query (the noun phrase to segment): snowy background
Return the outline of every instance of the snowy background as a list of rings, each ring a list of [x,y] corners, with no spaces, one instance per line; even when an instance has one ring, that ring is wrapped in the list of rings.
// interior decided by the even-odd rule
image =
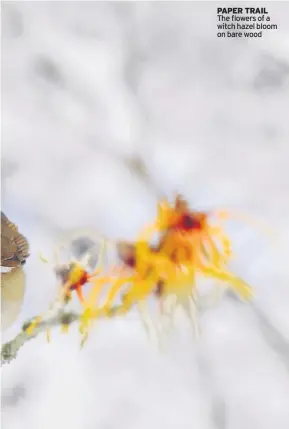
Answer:
[[[155,205],[159,194],[171,197],[177,189],[197,208],[220,207],[240,209],[259,218],[272,227],[278,237],[276,246],[254,228],[232,222],[230,230],[238,257],[232,268],[253,285],[256,293],[254,305],[245,305],[229,297],[201,318],[202,336],[197,344],[178,327],[165,354],[149,343],[138,319],[113,321],[98,324],[84,350],[79,351],[79,339],[76,327],[66,337],[55,331],[48,346],[43,335],[22,348],[16,360],[2,368],[3,427],[8,429],[46,429],[66,427],[72,429],[177,429],[289,429],[289,271],[288,267],[289,235],[289,92],[289,3],[267,3],[272,21],[280,28],[256,40],[221,40],[216,37],[216,3],[184,3],[3,2],[2,13],[2,209],[30,240],[32,254],[25,267],[28,283],[23,308],[18,320],[3,336],[2,341],[12,339],[26,319],[45,310],[55,295],[55,280],[50,268],[40,262],[36,253],[40,251],[49,256],[54,238],[66,229],[82,227],[93,228],[113,238],[133,239],[141,226],[155,214]]]

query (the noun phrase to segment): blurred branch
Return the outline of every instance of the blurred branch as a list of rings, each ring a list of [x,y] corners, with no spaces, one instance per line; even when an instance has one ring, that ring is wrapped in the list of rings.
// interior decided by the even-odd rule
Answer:
[[[58,326],[63,328],[68,327],[75,322],[80,320],[81,315],[77,313],[73,312],[65,312],[64,307],[59,308],[51,314],[51,310],[49,313],[51,315],[44,318],[34,327],[32,332],[28,333],[27,331],[30,325],[36,320],[38,316],[28,320],[23,324],[21,332],[12,340],[2,345],[1,352],[1,366],[7,363],[16,358],[19,350],[23,345],[40,334],[45,333],[51,329]],[[116,306],[111,308],[111,313],[118,310],[120,306]]]
[[[147,186],[153,193],[155,197],[159,200],[166,198],[166,196],[162,190],[158,186],[152,178],[147,169],[145,163],[140,156],[136,155],[136,156],[129,158],[124,157],[120,160],[131,172],[133,174]]]
[[[2,345],[1,352],[1,365],[12,362],[11,360],[15,359],[19,350],[25,343],[38,336],[39,334],[44,333],[48,330],[57,326],[68,326],[75,322],[75,321],[79,320],[80,315],[74,312],[65,312],[62,308],[55,313],[49,317],[39,322],[34,329],[32,333],[27,333],[27,329],[31,323],[36,319],[34,318],[24,323],[22,330],[14,339]]]

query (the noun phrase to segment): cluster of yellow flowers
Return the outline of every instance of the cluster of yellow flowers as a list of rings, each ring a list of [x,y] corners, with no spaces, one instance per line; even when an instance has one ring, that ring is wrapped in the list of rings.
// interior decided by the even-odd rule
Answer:
[[[188,203],[178,194],[173,205],[166,201],[159,202],[157,217],[153,223],[145,228],[134,243],[124,242],[117,243],[117,248],[120,264],[104,269],[100,266],[95,272],[89,274],[82,265],[74,262],[70,265],[63,278],[62,299],[69,299],[73,290],[75,290],[82,305],[83,310],[80,320],[80,331],[85,341],[93,321],[100,318],[113,317],[127,314],[135,304],[141,310],[146,301],[153,296],[158,300],[160,312],[163,312],[163,304],[167,299],[174,298],[174,305],[180,305],[188,314],[190,310],[190,303],[195,301],[197,292],[198,278],[202,276],[218,282],[223,282],[234,290],[242,299],[249,299],[252,294],[252,289],[247,283],[232,273],[227,266],[232,256],[230,240],[223,231],[222,223],[229,217],[228,213],[223,211],[206,213],[191,210]],[[109,289],[104,303],[100,305],[100,295],[105,287]],[[83,286],[88,283],[92,283],[88,294],[84,297],[82,293]],[[117,305],[116,301],[125,286],[125,292],[121,297],[121,303]],[[151,244],[156,236],[157,244]]]

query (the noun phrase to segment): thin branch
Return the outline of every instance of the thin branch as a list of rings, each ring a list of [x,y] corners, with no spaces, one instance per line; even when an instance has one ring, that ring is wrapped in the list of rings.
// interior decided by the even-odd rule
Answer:
[[[40,333],[47,333],[47,331],[58,326],[63,327],[67,327],[75,322],[80,320],[81,314],[76,313],[72,311],[66,313],[63,306],[62,307],[53,312],[51,310],[47,313],[48,315],[40,321],[33,329],[33,331],[28,333],[27,331],[29,327],[35,320],[37,316],[27,321],[23,324],[21,332],[12,340],[2,345],[1,352],[1,367],[6,363],[10,363],[14,359],[16,358],[19,350],[23,345],[32,339],[37,337]],[[111,316],[116,312],[123,306],[119,305],[111,308]]]
[[[74,312],[65,312],[62,308],[55,313],[49,317],[39,322],[34,329],[32,333],[27,333],[27,329],[31,323],[35,318],[32,319],[24,323],[22,330],[14,339],[2,345],[1,352],[1,365],[12,362],[11,360],[15,359],[20,348],[27,342],[50,329],[59,326],[68,326],[80,319],[80,315]]]
[[[76,321],[80,320],[81,315],[74,312],[65,311],[66,307],[70,300],[67,294],[70,288],[71,284],[68,283],[68,278],[70,270],[72,269],[73,263],[68,266],[63,265],[59,265],[59,261],[57,261],[54,270],[57,276],[61,281],[62,288],[60,290],[60,295],[50,306],[49,310],[44,314],[40,316],[37,316],[25,322],[20,333],[12,340],[2,345],[1,352],[1,366],[6,363],[10,363],[14,359],[15,359],[19,350],[24,344],[42,333],[45,333],[56,326],[67,327]],[[79,262],[82,266],[87,266],[89,259],[89,253],[85,254]],[[103,251],[105,246],[103,245],[100,251],[98,265],[102,266]],[[27,330],[31,325],[31,331]]]

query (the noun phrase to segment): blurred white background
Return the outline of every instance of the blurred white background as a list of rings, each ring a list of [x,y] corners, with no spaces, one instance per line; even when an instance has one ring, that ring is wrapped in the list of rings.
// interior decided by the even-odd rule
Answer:
[[[216,2],[2,2],[2,209],[29,239],[32,253],[25,267],[28,287],[19,320],[3,335],[2,342],[11,339],[19,330],[24,320],[46,309],[56,293],[55,279],[50,269],[39,261],[37,251],[49,256],[54,238],[61,232],[75,227],[92,227],[111,237],[133,239],[142,225],[154,216],[158,195],[172,196],[178,190],[197,208],[219,207],[236,208],[258,217],[272,227],[278,238],[277,247],[253,228],[231,223],[230,230],[238,257],[231,267],[254,286],[256,294],[254,308],[228,298],[201,318],[202,336],[197,344],[178,327],[166,352],[162,354],[148,342],[140,322],[125,320],[101,322],[97,325],[86,347],[80,352],[76,326],[67,337],[53,331],[52,343],[48,346],[43,335],[22,348],[16,360],[2,368],[3,427],[11,429],[67,428],[72,429],[140,429],[144,428],[189,429],[289,429],[289,271],[288,267],[289,235],[289,97],[289,2],[266,3],[273,23],[279,24],[278,31],[265,33],[259,40],[216,39]]]

